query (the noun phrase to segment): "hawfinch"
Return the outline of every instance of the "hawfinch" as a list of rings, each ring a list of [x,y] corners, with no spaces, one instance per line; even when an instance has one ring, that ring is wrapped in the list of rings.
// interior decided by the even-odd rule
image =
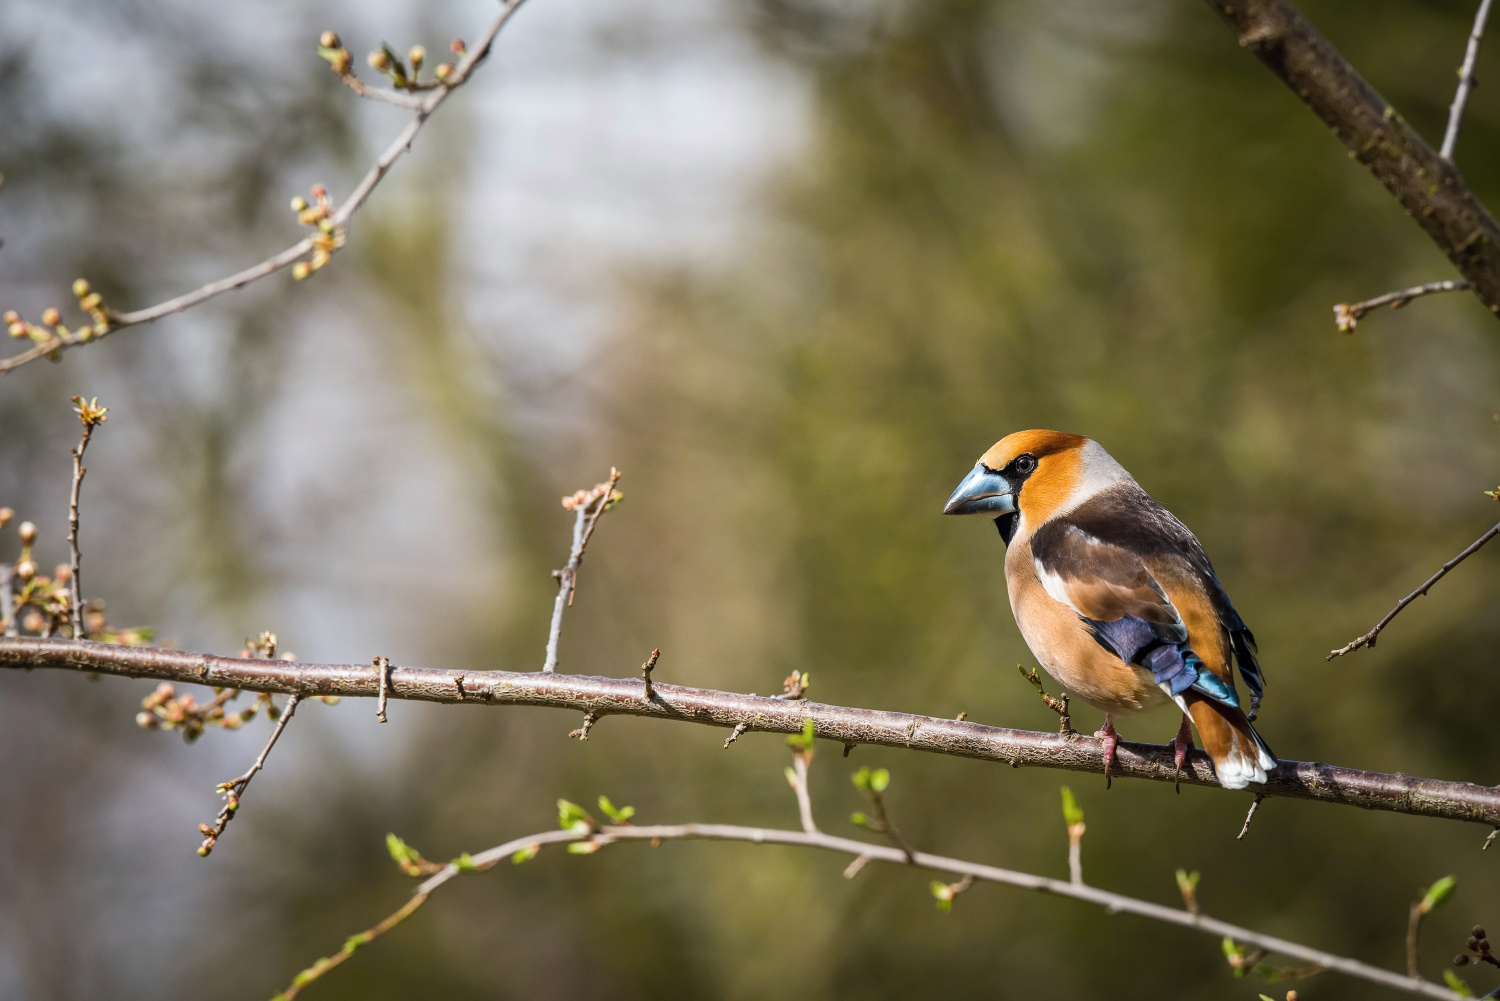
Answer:
[[[1251,725],[1264,688],[1252,635],[1231,604],[1196,536],[1150,496],[1098,443],[1086,437],[1046,430],[1027,430],[1009,435],[986,452],[949,498],[943,513],[993,517],[1006,547],[1005,572],[1012,611],[1027,645],[1049,674],[1106,715],[1103,730],[1107,778],[1118,741],[1111,715],[1173,700],[1185,714],[1174,745],[1179,773],[1191,741],[1190,719],[1225,789],[1265,782],[1277,759]],[[1233,660],[1251,694],[1250,716],[1242,710],[1232,675]]]

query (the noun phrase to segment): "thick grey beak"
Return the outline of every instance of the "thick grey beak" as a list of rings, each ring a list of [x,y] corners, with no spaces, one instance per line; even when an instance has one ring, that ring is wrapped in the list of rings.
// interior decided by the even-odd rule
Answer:
[[[945,504],[942,513],[950,515],[982,514],[995,517],[1017,511],[1013,489],[1004,476],[989,470],[980,462],[961,482]]]

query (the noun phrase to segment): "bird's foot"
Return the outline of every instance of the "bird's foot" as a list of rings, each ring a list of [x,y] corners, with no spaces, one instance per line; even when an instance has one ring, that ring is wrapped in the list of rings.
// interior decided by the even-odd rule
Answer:
[[[1104,740],[1104,770],[1107,790],[1112,786],[1112,766],[1115,761],[1119,737],[1112,723],[1112,716],[1107,714],[1102,728],[1093,735]]]
[[[1175,774],[1174,779],[1174,790],[1180,794],[1180,782],[1183,766],[1189,750],[1194,746],[1189,717],[1184,713],[1181,725],[1177,734],[1170,743],[1174,753]]]

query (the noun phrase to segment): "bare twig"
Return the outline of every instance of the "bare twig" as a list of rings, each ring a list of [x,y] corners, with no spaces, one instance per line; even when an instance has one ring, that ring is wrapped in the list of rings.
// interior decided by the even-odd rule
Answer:
[[[1248,832],[1251,822],[1264,798],[1264,794],[1257,793],[1254,798],[1249,808],[1241,829],[1236,838],[1238,840],[1242,840]]]
[[[1333,307],[1337,329],[1347,334],[1355,329],[1359,320],[1371,311],[1386,306],[1392,309],[1400,309],[1416,298],[1437,293],[1468,290],[1471,284],[1465,279],[1438,281],[1391,292],[1357,303],[1340,303]]]
[[[586,741],[592,727],[598,719],[597,715],[591,711],[585,714],[581,727],[569,732],[568,736],[571,738],[576,738],[582,741]]]
[[[805,719],[812,719],[816,737],[846,744],[880,745],[1024,766],[1103,774],[1102,743],[1098,738],[1062,736],[940,718],[653,683],[653,699],[645,700],[639,678],[611,678],[392,666],[390,698],[459,705],[454,678],[464,673],[467,705],[531,705],[696,723],[731,730],[741,723],[758,732],[790,734],[802,732]],[[368,664],[322,664],[231,658],[156,647],[133,647],[75,640],[17,637],[0,639],[0,668],[69,670],[310,696],[378,697],[378,678]],[[1500,788],[1283,759],[1257,791],[1269,797],[1287,797],[1500,826]],[[1171,747],[1121,741],[1114,767],[1114,776],[1172,783],[1175,774]],[[1217,788],[1211,758],[1196,748],[1189,753],[1181,778],[1184,784]]]
[[[263,768],[269,754],[291,718],[301,699],[301,694],[293,693],[264,747],[250,768],[240,776],[217,787],[217,791],[225,795],[226,800],[213,825],[203,824],[199,828],[205,839],[197,851],[200,856],[208,856],[215,846],[218,838],[222,836],[229,822],[237,813],[240,798],[255,775]]]
[[[1500,826],[1496,826],[1486,838],[1481,847],[1481,850],[1487,850],[1500,834]]]
[[[1198,931],[1216,938],[1227,938],[1401,992],[1446,1000],[1453,996],[1444,986],[1406,976],[1202,915],[1157,904],[1094,887],[922,852],[907,854],[899,849],[818,832],[760,828],[733,825],[692,823],[654,826],[604,826],[594,830],[552,830],[522,837],[450,864],[418,886],[411,901],[376,928],[383,930],[411,913],[438,888],[464,872],[484,870],[535,846],[584,841],[600,846],[627,841],[664,842],[690,840],[732,841],[756,845],[783,845],[813,848],[855,856],[845,873],[858,872],[859,859],[919,867],[928,870],[1073,899],[1103,907],[1110,913],[1124,913]],[[327,969],[315,965],[297,976],[297,988],[322,974]],[[342,955],[336,959],[320,961],[331,966],[348,956]]]
[[[1033,686],[1044,703],[1059,716],[1059,734],[1066,737],[1076,736],[1076,732],[1072,727],[1069,712],[1069,695],[1064,693],[1059,697],[1053,697],[1046,692],[1042,682],[1035,668],[1028,673],[1024,667],[1018,664],[1017,666],[1022,678]],[[962,712],[959,718],[964,718]]]
[[[818,830],[813,815],[808,783],[809,775],[809,756],[802,753],[798,753],[794,755],[793,766],[787,772],[788,783],[794,791],[798,804],[800,820],[804,831],[816,834]]]
[[[83,427],[79,445],[72,451],[73,463],[73,476],[69,503],[70,591],[71,603],[70,612],[72,633],[75,638],[84,638],[83,603],[81,591],[81,558],[78,545],[79,507],[81,484],[86,473],[82,460],[95,427],[108,421],[107,408],[99,406],[97,398],[87,401],[75,396],[72,401]]]
[[[735,725],[729,736],[724,742],[723,749],[728,749],[732,744],[736,742],[739,738],[749,727],[749,723],[743,720]],[[1488,847],[1488,841],[1485,846]]]
[[[1328,125],[1352,156],[1368,168],[1470,283],[1474,294],[1493,312],[1500,312],[1500,227],[1453,165],[1433,150],[1288,0],[1206,0],[1235,31],[1241,45],[1251,51]]]
[[[1442,565],[1440,569],[1418,588],[1401,599],[1392,610],[1368,632],[1341,648],[1331,651],[1324,660],[1328,661],[1363,647],[1375,647],[1378,636],[1395,617],[1417,598],[1424,595],[1444,576],[1500,533],[1500,524],[1497,524],[1457,555]]]
[[[600,517],[619,497],[614,488],[622,474],[616,469],[612,468],[608,480],[600,483],[588,491],[581,490],[562,501],[564,507],[574,512],[575,520],[572,545],[568,561],[564,568],[552,573],[559,582],[559,590],[555,602],[550,628],[543,673],[554,673],[558,665],[561,630],[564,611],[571,606],[576,587],[577,575],[585,549]]]
[[[41,357],[60,353],[77,346],[98,341],[115,332],[178,313],[294,265],[314,251],[317,237],[309,237],[249,268],[162,303],[132,312],[110,312],[106,326],[90,329],[88,338],[80,334],[56,335],[23,352],[0,361],[0,376]],[[390,101],[415,111],[412,118],[331,217],[335,229],[342,230],[394,164],[407,151],[424,124],[449,95],[468,80],[479,63],[488,56],[495,37],[525,0],[504,0],[500,14],[489,25],[479,44],[468,50],[451,74],[423,97],[410,104],[393,93]]]
[[[1478,55],[1491,5],[1491,0],[1481,0],[1467,44],[1465,55],[1459,74],[1459,80],[1450,110],[1448,122],[1439,155],[1445,161],[1452,162],[1454,152],[1467,102],[1473,89],[1477,84],[1474,73]]]
[[[661,652],[659,648],[655,648],[641,667],[641,671],[644,684],[645,699],[650,700],[652,696],[652,686],[651,673],[659,659]]]
[[[0,564],[0,633],[7,637],[13,637],[19,633],[14,602],[13,583],[14,567],[10,564]]]

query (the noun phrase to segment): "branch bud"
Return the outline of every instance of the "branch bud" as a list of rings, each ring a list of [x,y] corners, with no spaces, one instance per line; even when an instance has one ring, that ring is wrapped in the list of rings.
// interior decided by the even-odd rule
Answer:
[[[292,267],[292,275],[294,280],[301,281],[305,279],[309,276],[311,270],[309,264],[304,261],[299,261]]]
[[[62,318],[59,310],[55,307],[49,307],[42,312],[42,321],[44,325],[55,327],[61,323]]]
[[[23,545],[30,546],[35,540],[37,536],[37,529],[33,522],[27,521],[21,523],[18,527],[18,534]]]
[[[82,278],[75,280],[72,286],[72,290],[75,297],[81,299],[90,294],[91,288],[89,282]]]
[[[413,45],[408,52],[408,58],[412,66],[414,75],[425,60],[426,55],[425,48],[420,45]]]
[[[306,199],[300,196],[296,196],[291,199],[290,204],[291,212],[300,213],[308,209],[309,205]]]
[[[374,50],[367,57],[367,62],[369,66],[379,72],[386,72],[390,67],[390,60],[382,50]]]
[[[448,63],[440,63],[434,70],[434,76],[440,81],[446,81],[452,73],[454,69],[453,65]]]
[[[339,35],[330,30],[322,33],[319,40],[319,45],[324,48],[331,49],[338,49],[342,47],[342,43]]]
[[[14,516],[14,512],[12,508],[8,507],[0,507],[0,529],[3,529]]]

